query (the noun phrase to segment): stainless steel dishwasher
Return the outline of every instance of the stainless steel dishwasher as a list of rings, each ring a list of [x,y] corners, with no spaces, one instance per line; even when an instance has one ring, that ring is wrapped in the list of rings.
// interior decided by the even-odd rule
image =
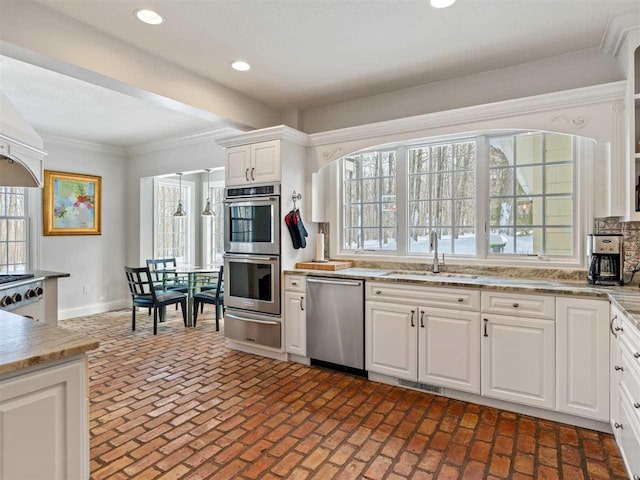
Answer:
[[[359,374],[365,374],[364,369],[364,281],[360,280],[307,276],[306,316],[307,330],[307,354],[310,358],[312,363],[327,366],[340,367],[344,370]]]

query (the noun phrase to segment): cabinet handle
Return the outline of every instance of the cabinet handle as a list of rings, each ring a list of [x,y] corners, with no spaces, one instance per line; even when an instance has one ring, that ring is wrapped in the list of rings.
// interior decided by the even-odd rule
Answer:
[[[633,356],[637,359],[640,358],[640,352],[635,352]]]
[[[614,427],[617,429],[623,429],[623,425],[616,422],[615,424],[614,422]]]
[[[634,402],[634,408],[639,409],[640,409],[640,403],[636,402]]]
[[[511,305],[515,308],[518,308],[519,306],[519,304],[517,303],[513,303],[513,305]]]
[[[252,167],[251,170],[251,179],[255,181],[254,175],[255,167]]]
[[[247,168],[245,172],[245,176],[247,183],[249,180],[249,168]]]
[[[383,293],[382,292],[381,290],[377,290],[376,289],[375,294],[379,295]]]
[[[291,285],[296,286],[297,284],[297,282],[293,281],[292,280]]]
[[[621,327],[616,327],[613,329],[617,332],[622,332],[625,330]]]
[[[457,301],[461,303],[465,300],[462,298],[458,298]]]
[[[413,309],[411,312],[411,327],[415,327],[414,318],[415,312]]]
[[[425,328],[424,321],[424,316],[425,312],[423,311],[421,311],[420,318],[420,324],[421,328]]]
[[[488,319],[485,318],[484,321],[484,332],[483,336],[486,337],[488,337],[488,333],[487,329],[488,325]]]
[[[613,335],[613,336],[617,338],[617,334],[615,332],[613,328],[613,324],[616,319],[617,321],[617,315],[614,315],[610,322],[610,330]]]
[[[304,302],[304,297],[300,297],[300,310],[303,311],[304,311],[303,300]]]
[[[617,366],[617,365],[613,368],[617,371],[624,371],[624,368],[621,366]]]

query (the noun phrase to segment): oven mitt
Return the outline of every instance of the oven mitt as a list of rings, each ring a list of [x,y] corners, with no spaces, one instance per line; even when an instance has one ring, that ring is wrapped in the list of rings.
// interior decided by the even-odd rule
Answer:
[[[301,247],[301,243],[299,235],[299,231],[294,221],[295,217],[295,211],[291,210],[285,217],[285,222],[289,231],[292,241],[294,249],[298,249]]]
[[[306,238],[308,234],[305,228],[301,218],[300,211],[296,210],[294,214],[294,223],[296,224],[299,236],[301,248],[305,249],[307,244],[305,236]]]

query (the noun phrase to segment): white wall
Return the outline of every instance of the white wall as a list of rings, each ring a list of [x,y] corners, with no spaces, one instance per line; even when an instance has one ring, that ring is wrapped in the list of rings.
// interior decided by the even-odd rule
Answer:
[[[36,247],[40,254],[36,256],[36,268],[70,273],[71,277],[59,279],[59,314],[61,319],[116,309],[128,305],[128,290],[124,281],[126,212],[127,208],[124,182],[126,158],[115,149],[77,142],[62,141],[45,137],[45,149],[49,153],[45,160],[45,169],[102,176],[102,234],[94,236],[42,236],[42,218],[37,219],[38,224],[34,235],[38,243]],[[41,191],[36,190],[39,216],[41,218]],[[88,294],[82,293],[85,285],[89,288]]]
[[[506,68],[447,80],[340,103],[307,109],[302,112],[301,128],[308,133],[315,133],[381,121],[524,97],[623,80],[625,75],[615,59],[598,49],[590,49]]]
[[[142,265],[149,256],[152,234],[147,230],[152,225],[146,217],[142,218],[140,211],[141,202],[147,202],[148,192],[144,185],[150,181],[148,177],[200,170],[207,168],[224,167],[224,149],[215,143],[215,139],[210,138],[199,141],[185,144],[167,145],[160,149],[149,148],[133,149],[126,164],[126,174],[125,178],[127,198],[134,199],[135,203],[127,211],[126,256],[127,265],[133,266]],[[194,203],[201,210],[201,193],[198,193]],[[149,210],[149,218],[153,214]]]

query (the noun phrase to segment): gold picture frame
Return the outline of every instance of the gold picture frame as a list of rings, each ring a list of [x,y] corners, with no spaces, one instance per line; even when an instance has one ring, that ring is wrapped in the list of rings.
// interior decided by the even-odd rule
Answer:
[[[43,236],[84,235],[101,235],[101,183],[102,177],[75,173],[45,170],[44,175],[43,208]]]

